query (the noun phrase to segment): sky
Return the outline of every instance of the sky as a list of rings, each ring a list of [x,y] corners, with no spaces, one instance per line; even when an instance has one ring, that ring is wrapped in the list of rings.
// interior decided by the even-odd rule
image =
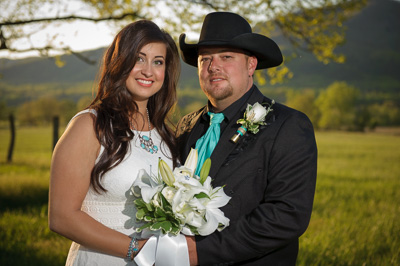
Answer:
[[[41,46],[46,45],[44,41],[53,38],[52,36],[59,34],[53,42],[57,45],[63,44],[70,47],[74,51],[80,52],[81,51],[90,50],[110,45],[119,28],[115,26],[111,26],[104,22],[93,23],[93,22],[79,20],[74,22],[64,23],[57,23],[57,25],[47,27],[46,30],[37,31],[37,26],[28,26],[29,29],[37,32],[30,36],[30,40],[21,40],[13,44],[16,48],[23,49],[29,47],[29,41],[37,46]],[[91,15],[87,8],[83,7],[81,2],[74,0],[60,0],[63,2],[67,3],[68,9],[70,11],[78,15],[87,16]],[[38,56],[38,52],[18,53],[9,53],[11,52],[0,50],[0,57],[4,57],[12,59],[21,58],[32,56]],[[54,11],[51,11],[51,7],[44,5],[39,13],[39,17],[50,17],[55,15]],[[68,10],[65,13],[61,13],[60,16],[67,14]]]

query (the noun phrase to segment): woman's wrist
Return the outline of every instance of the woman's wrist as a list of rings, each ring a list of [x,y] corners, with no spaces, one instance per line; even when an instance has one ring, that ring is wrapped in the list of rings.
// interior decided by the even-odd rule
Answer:
[[[134,257],[138,254],[139,250],[139,245],[137,239],[135,237],[131,237],[131,240],[129,244],[128,251],[126,257],[128,260],[132,261]]]

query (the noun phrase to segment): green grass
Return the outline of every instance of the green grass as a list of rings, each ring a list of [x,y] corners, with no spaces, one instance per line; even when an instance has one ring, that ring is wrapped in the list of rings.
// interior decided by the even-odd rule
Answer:
[[[400,135],[365,133],[317,132],[317,140],[319,151],[318,177],[314,208],[309,228],[301,238],[298,265],[400,265],[400,231]],[[7,130],[0,128],[0,265],[64,265],[70,241],[49,231],[47,224],[47,203],[49,172],[52,144],[50,127],[46,128],[18,128],[13,163],[6,164],[9,135]]]
[[[70,241],[50,231],[47,224],[47,211],[49,172],[52,149],[51,128],[18,128],[12,164],[6,163],[7,154],[10,136],[8,130],[0,129],[0,246],[0,265],[64,265]]]
[[[400,136],[376,134],[348,133],[325,133],[319,132],[316,137],[319,150],[319,160],[317,186],[312,218],[308,229],[301,239],[298,265],[400,265],[400,233]]]

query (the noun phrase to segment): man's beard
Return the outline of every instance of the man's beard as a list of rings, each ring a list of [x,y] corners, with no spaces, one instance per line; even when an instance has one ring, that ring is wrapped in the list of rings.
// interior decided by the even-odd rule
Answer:
[[[222,87],[224,88],[210,89],[203,89],[203,91],[207,97],[208,99],[212,99],[216,101],[220,101],[232,96],[233,92],[232,88],[230,87]]]

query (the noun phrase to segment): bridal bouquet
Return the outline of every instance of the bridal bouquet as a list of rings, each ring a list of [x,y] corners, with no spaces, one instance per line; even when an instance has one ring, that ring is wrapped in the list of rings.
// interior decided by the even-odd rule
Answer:
[[[230,199],[224,192],[222,187],[213,188],[211,185],[211,177],[208,176],[211,165],[211,160],[207,159],[204,163],[201,170],[200,176],[194,175],[196,168],[198,155],[197,150],[192,149],[184,165],[173,170],[161,159],[159,159],[157,176],[149,176],[145,170],[141,170],[138,177],[132,186],[131,190],[137,199],[134,202],[137,208],[136,219],[145,223],[144,225],[137,229],[137,233],[146,230],[157,231],[161,230],[163,234],[169,234],[177,235],[180,233],[191,235],[196,234],[204,236],[212,233],[216,230],[222,231],[229,224],[229,220],[219,208],[225,206]]]

